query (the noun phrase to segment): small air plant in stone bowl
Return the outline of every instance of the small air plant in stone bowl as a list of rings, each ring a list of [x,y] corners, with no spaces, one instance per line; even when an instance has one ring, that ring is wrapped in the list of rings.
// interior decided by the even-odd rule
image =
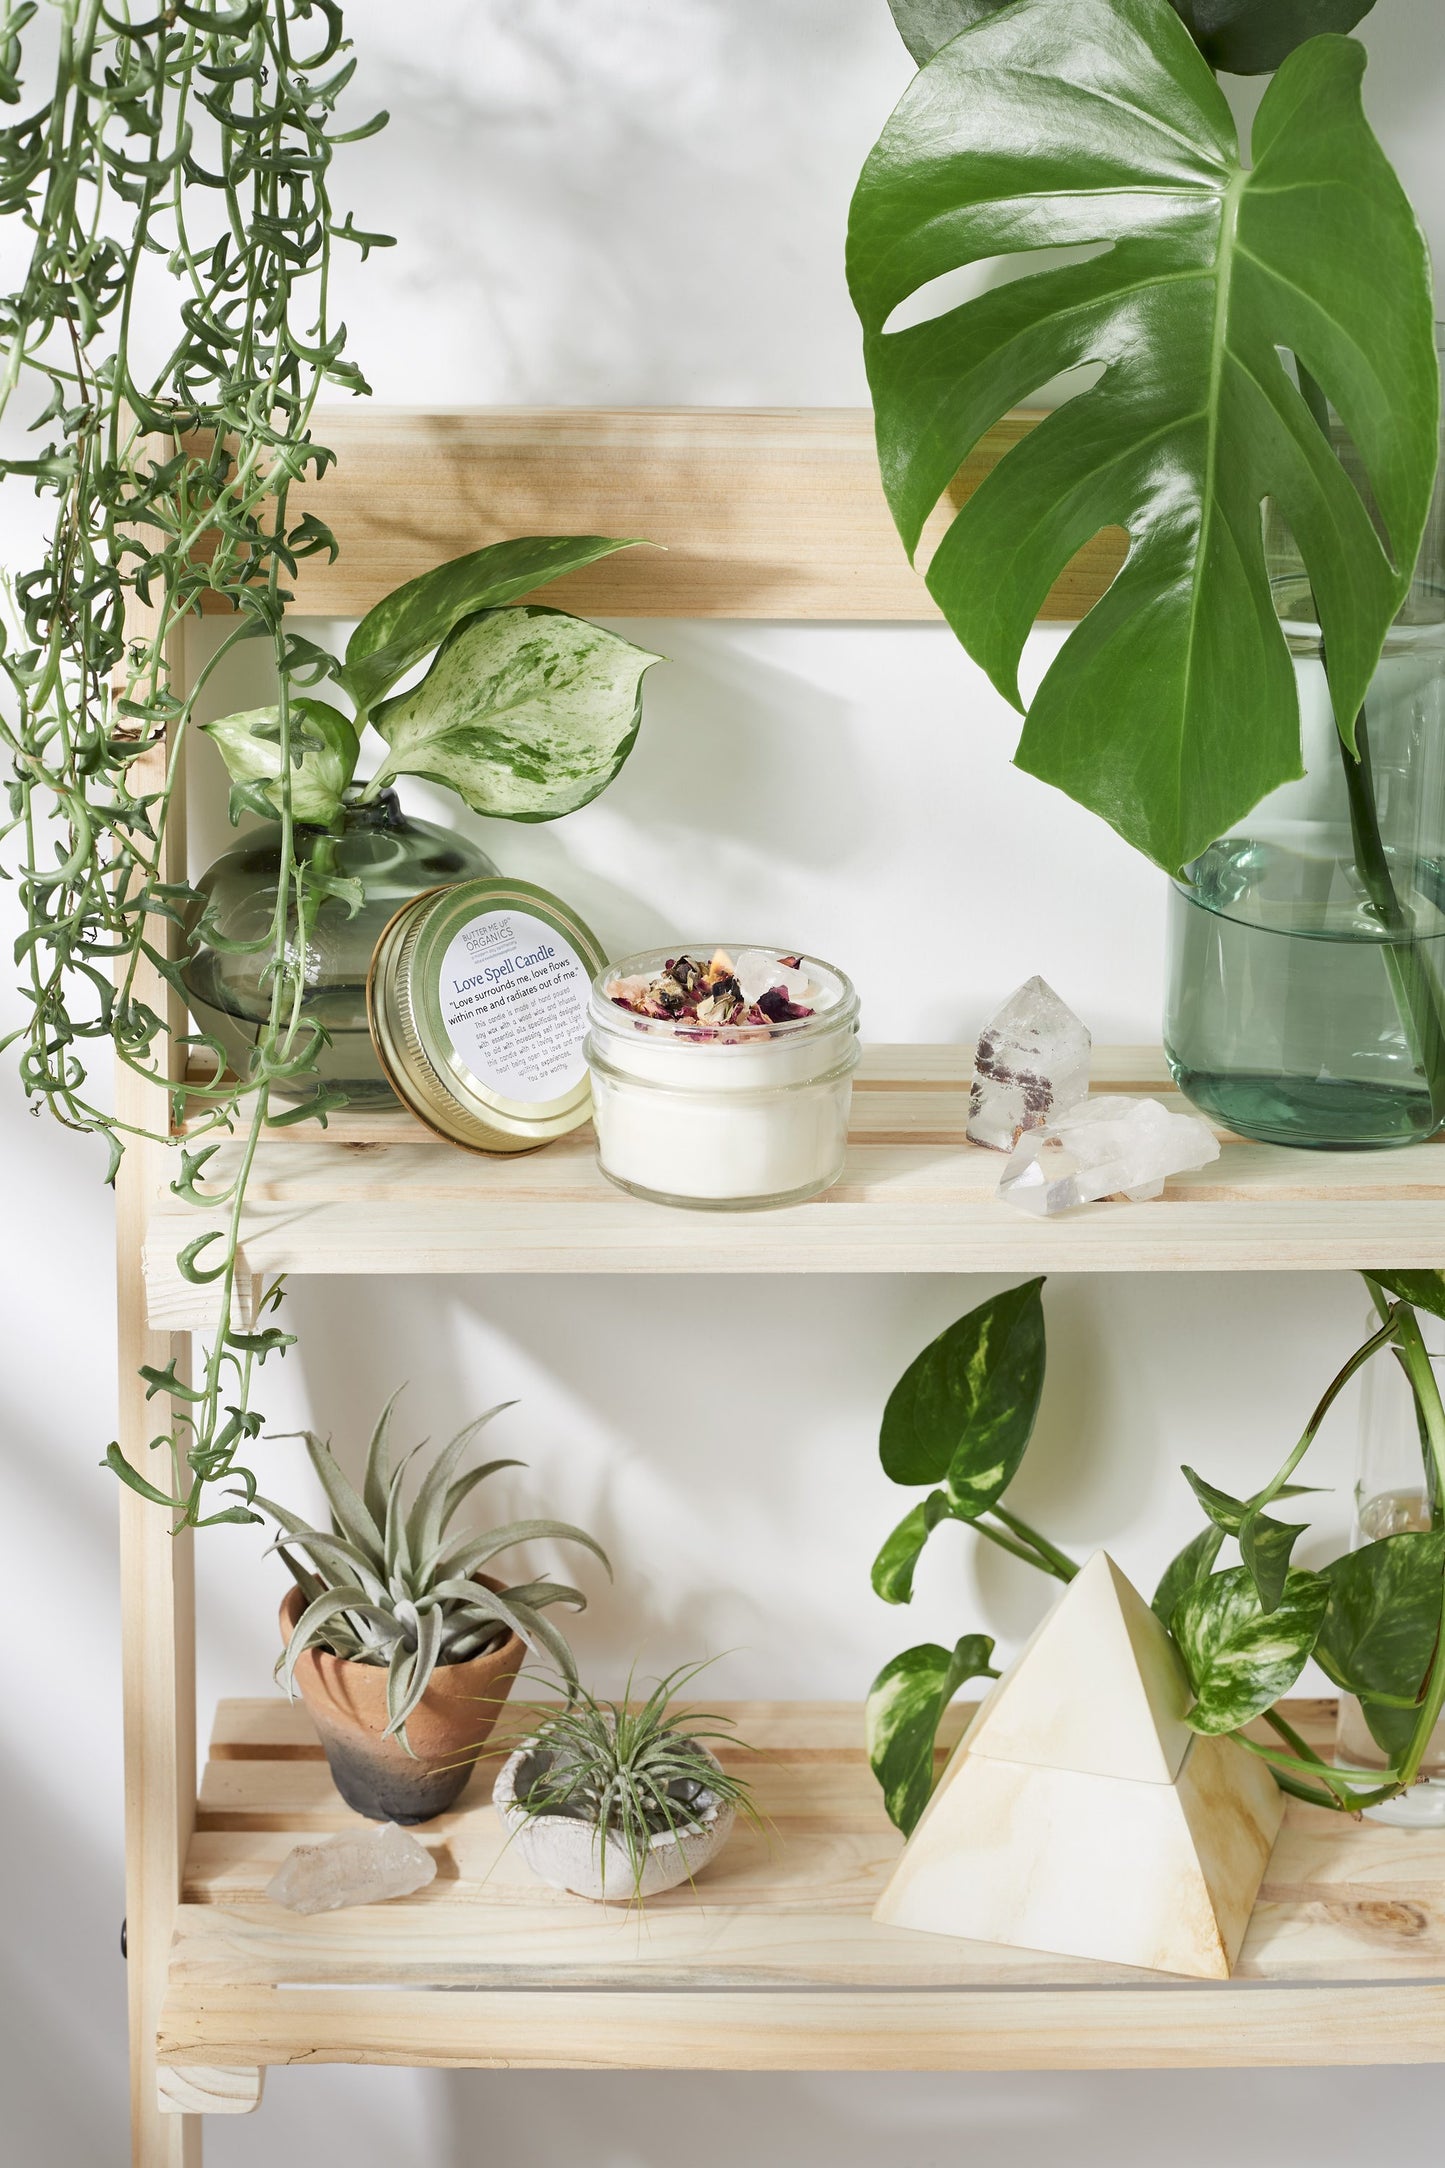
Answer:
[[[739,1812],[756,1828],[762,1825],[747,1779],[723,1766],[709,1741],[750,1752],[734,1735],[727,1720],[699,1710],[669,1708],[673,1695],[704,1667],[680,1667],[657,1682],[646,1702],[633,1706],[629,1694],[619,1703],[600,1701],[579,1685],[566,1707],[548,1712],[499,1772],[492,1797],[503,1824],[537,1877],[574,1894],[598,1901],[639,1902],[694,1878],[723,1849]]]
[[[299,1690],[317,1727],[338,1789],[349,1807],[372,1818],[412,1823],[433,1818],[458,1798],[529,1650],[557,1667],[569,1692],[575,1691],[575,1665],[567,1639],[543,1613],[553,1605],[586,1608],[581,1591],[544,1578],[508,1587],[480,1569],[517,1543],[551,1539],[581,1544],[611,1570],[602,1548],[579,1527],[549,1519],[519,1519],[484,1532],[447,1533],[460,1504],[490,1475],[523,1462],[500,1458],[458,1473],[467,1445],[507,1402],[469,1424],[432,1460],[409,1506],[403,1499],[405,1477],[421,1445],[391,1468],[388,1440],[394,1395],[373,1432],[360,1493],[348,1480],[326,1443],[308,1431],[301,1434],[331,1510],[331,1530],[314,1529],[268,1498],[255,1499],[283,1531],[274,1545],[295,1579],[280,1609],[284,1650],[276,1671],[288,1695]]]

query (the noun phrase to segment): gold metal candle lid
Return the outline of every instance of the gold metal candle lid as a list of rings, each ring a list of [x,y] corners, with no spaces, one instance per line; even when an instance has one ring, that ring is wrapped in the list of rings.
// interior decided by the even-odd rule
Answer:
[[[583,1050],[590,983],[608,960],[594,935],[560,899],[529,882],[494,875],[434,889],[409,901],[392,917],[376,945],[367,982],[368,1019],[379,1060],[398,1097],[428,1126],[448,1140],[474,1150],[504,1153],[527,1151],[579,1127],[590,1116],[591,1090]]]

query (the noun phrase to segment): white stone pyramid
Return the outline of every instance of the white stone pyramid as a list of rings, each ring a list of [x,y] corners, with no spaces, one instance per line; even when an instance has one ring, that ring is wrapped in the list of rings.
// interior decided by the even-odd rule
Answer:
[[[1283,1800],[1266,1767],[1232,1740],[1194,1735],[1182,1721],[1191,1697],[1173,1644],[1142,1598],[1104,1552],[1084,1567],[980,1709],[947,1766],[874,1911],[880,1922],[1073,1956],[1100,1959],[1205,1978],[1229,1977],[1282,1818]]]

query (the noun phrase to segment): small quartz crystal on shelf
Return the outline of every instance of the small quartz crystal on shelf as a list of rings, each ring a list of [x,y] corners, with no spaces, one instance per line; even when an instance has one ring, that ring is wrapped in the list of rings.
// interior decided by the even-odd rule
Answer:
[[[1017,989],[989,1021],[977,1041],[967,1134],[972,1141],[996,1150],[1011,1152],[1021,1136],[1082,1101],[1088,1093],[1091,1038],[1087,1029],[1045,981],[1037,974]]]
[[[1202,1167],[1219,1156],[1219,1144],[1208,1124],[1195,1116],[1172,1112],[1155,1099],[1102,1095],[1052,1117],[1046,1126],[1026,1131],[1020,1138],[1001,1176],[997,1194],[1010,1204],[1039,1217],[1053,1217],[1083,1204],[1114,1196],[1140,1203],[1160,1196],[1167,1177]]]
[[[294,1912],[307,1915],[350,1906],[372,1904],[416,1892],[436,1878],[436,1863],[430,1851],[399,1825],[385,1821],[362,1830],[347,1830],[323,1842],[299,1844],[290,1852],[267,1886],[266,1895],[274,1902]]]

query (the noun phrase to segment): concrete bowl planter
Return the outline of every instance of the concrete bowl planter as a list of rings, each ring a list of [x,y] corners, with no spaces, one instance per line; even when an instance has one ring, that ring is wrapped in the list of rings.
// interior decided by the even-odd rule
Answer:
[[[430,1820],[453,1805],[465,1787],[515,1681],[526,1653],[524,1644],[514,1632],[497,1647],[459,1664],[440,1664],[406,1727],[411,1753],[395,1737],[385,1738],[387,1668],[338,1657],[314,1646],[302,1652],[294,1668],[294,1682],[318,1730],[338,1792],[349,1807],[368,1818],[412,1824]],[[283,1643],[287,1643],[305,1605],[299,1589],[291,1588],[281,1606],[280,1620]]]
[[[493,1803],[509,1837],[538,1879],[589,1900],[630,1903],[656,1895],[696,1878],[720,1852],[732,1830],[736,1811],[733,1803],[704,1792],[690,1813],[693,1818],[676,1832],[664,1831],[652,1836],[640,1879],[636,1880],[625,1844],[612,1834],[601,1840],[592,1823],[563,1813],[531,1813],[520,1803],[550,1767],[550,1752],[535,1741],[525,1741],[504,1764],[494,1784]]]

